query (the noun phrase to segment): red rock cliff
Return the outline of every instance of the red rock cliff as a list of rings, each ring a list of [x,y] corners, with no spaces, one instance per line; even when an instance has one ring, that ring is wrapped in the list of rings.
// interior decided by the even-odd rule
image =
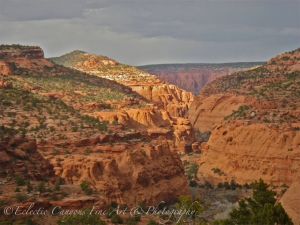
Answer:
[[[201,159],[200,175],[204,178],[216,183],[233,179],[241,183],[251,182],[260,178],[268,182],[279,185],[284,184],[292,184],[300,173],[300,163],[299,159],[300,149],[300,109],[299,92],[300,88],[299,49],[274,58],[264,66],[220,78],[205,87],[200,96],[193,103],[189,112],[189,118],[194,128],[202,132],[211,131],[211,136],[204,149]]]

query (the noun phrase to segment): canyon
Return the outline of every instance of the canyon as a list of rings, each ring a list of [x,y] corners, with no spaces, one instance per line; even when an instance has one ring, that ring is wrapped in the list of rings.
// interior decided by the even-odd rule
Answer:
[[[293,220],[298,223],[297,198],[300,175],[300,92],[300,49],[274,57],[266,63],[201,64],[146,66],[138,68],[120,63],[108,57],[76,50],[59,57],[45,59],[43,50],[38,46],[0,45],[0,167],[1,189],[0,201],[11,206],[21,202],[25,205],[38,199],[39,203],[48,207],[57,205],[68,208],[88,207],[93,205],[103,209],[115,204],[133,207],[137,205],[155,205],[163,201],[169,204],[177,202],[180,197],[200,194],[216,191],[218,197],[225,192],[220,186],[225,184],[248,185],[261,178],[279,190],[286,189],[277,197]],[[240,187],[230,198],[236,199],[229,208],[240,199],[249,196],[249,192]]]
[[[183,117],[186,115],[189,106],[193,100],[193,94],[183,90],[174,85],[162,81],[156,76],[138,69],[138,68],[122,64],[105,56],[101,56],[77,50],[58,57],[50,59],[55,63],[97,76],[103,78],[115,81],[129,87],[149,101],[166,110],[170,115],[178,117]]]
[[[264,62],[238,62],[236,63],[221,63],[217,64],[207,63],[198,63],[176,64],[163,64],[151,65],[139,66],[138,68],[145,71],[158,76],[162,80],[168,82],[177,86],[184,90],[192,92],[194,95],[198,95],[203,87],[210,82],[220,77],[224,76],[240,71],[245,70],[262,65]]]
[[[257,179],[261,178],[265,181],[275,185],[290,185],[299,179],[300,171],[300,143],[299,120],[300,116],[299,93],[299,61],[300,49],[285,53],[272,59],[262,66],[251,70],[239,72],[216,80],[205,87],[191,106],[189,113],[189,118],[194,128],[201,132],[211,132],[210,138],[202,150],[203,154],[199,162],[200,166],[199,176],[214,183],[234,180],[239,183],[250,183]]]
[[[1,177],[5,190],[5,194],[1,194],[1,201],[10,204],[15,204],[19,196],[15,197],[15,189],[20,189],[20,193],[26,192],[26,186],[19,186],[20,180],[30,188],[30,194],[26,197],[26,201],[33,201],[37,198],[46,205],[57,204],[68,207],[75,207],[80,198],[80,205],[88,205],[91,201],[100,208],[104,208],[115,202],[132,206],[139,204],[157,204],[163,200],[169,202],[174,202],[179,196],[188,194],[188,183],[182,163],[177,153],[177,143],[187,140],[191,130],[191,126],[187,119],[170,115],[180,113],[183,105],[184,110],[191,101],[192,95],[171,86],[164,88],[167,84],[158,83],[163,90],[156,90],[163,93],[162,99],[174,98],[174,105],[177,100],[182,104],[168,112],[162,101],[157,103],[136,92],[132,88],[115,81],[58,65],[45,58],[42,48],[31,46],[1,45],[0,52],[1,70],[0,106],[1,168]],[[94,194],[88,198],[80,186],[84,184],[88,186],[87,190]],[[103,61],[103,65],[112,65],[113,61]],[[152,83],[152,88],[156,91]]]

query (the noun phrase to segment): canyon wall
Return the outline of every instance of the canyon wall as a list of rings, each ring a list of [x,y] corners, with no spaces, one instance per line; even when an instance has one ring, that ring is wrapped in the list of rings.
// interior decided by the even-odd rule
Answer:
[[[187,110],[193,100],[193,94],[183,90],[174,85],[169,84],[162,81],[156,76],[143,71],[131,66],[125,65],[108,58],[108,57],[91,54],[80,51],[73,51],[73,52],[51,59],[55,63],[76,69],[96,76],[115,81],[131,88],[149,101],[161,107],[169,112],[173,116],[186,116]]]
[[[294,224],[300,224],[300,211],[299,207],[300,201],[300,196],[299,192],[300,188],[300,181],[299,183],[300,176],[298,180],[299,181],[294,182],[290,187],[284,194],[280,201],[283,206],[285,210],[291,218]]]
[[[139,66],[140,69],[156,75],[162,80],[175,85],[184,90],[191,92],[195,95],[198,95],[201,89],[207,84],[219,77],[228,75],[235,72],[248,69],[252,67],[258,66],[262,64],[261,62],[255,62],[251,63],[231,63],[209,64],[202,63],[178,64],[165,64],[151,65]]]
[[[11,204],[16,204],[15,192],[16,188],[20,188],[20,194],[27,196],[27,189],[18,187],[13,176],[19,175],[23,182],[28,180],[35,189],[25,201],[35,201],[34,198],[49,204],[49,195],[58,200],[54,204],[77,208],[92,201],[100,207],[107,207],[113,202],[135,206],[142,203],[157,204],[163,201],[172,202],[182,195],[188,194],[188,182],[174,142],[180,142],[183,138],[191,136],[191,126],[186,119],[179,117],[173,117],[161,106],[151,102],[128,87],[118,82],[55,64],[43,57],[43,52],[40,48],[23,46],[0,46],[1,59],[0,94],[0,165],[0,175],[6,186],[4,200]],[[122,74],[123,67],[115,68],[119,63],[104,57],[98,66],[112,66],[116,74]],[[165,90],[166,95],[172,95],[176,101],[187,98],[181,91],[176,92],[176,88],[170,87]],[[92,190],[92,196],[88,196],[79,186],[86,181]],[[7,65],[11,65],[11,70],[7,72]],[[40,187],[44,187],[42,191],[34,191]],[[136,73],[134,79],[140,77]],[[153,80],[150,75],[145,77]],[[161,95],[167,101],[168,97]]]
[[[202,148],[203,154],[199,162],[200,167],[198,176],[203,179],[215,183],[234,180],[239,183],[249,183],[262,178],[267,182],[276,185],[290,185],[298,179],[300,172],[300,124],[299,85],[300,74],[298,69],[300,64],[299,57],[299,49],[274,58],[265,65],[251,70],[238,72],[218,79],[206,86],[190,107],[189,118],[195,130],[201,132],[212,132],[208,141]]]
[[[92,153],[84,157],[75,153],[69,158],[57,157],[52,159],[57,175],[63,178],[69,183],[78,185],[84,181],[89,182],[95,190],[102,193],[98,202],[101,206],[110,205],[112,201],[121,204],[126,204],[129,206],[134,206],[143,202],[145,204],[156,204],[162,201],[172,202],[181,195],[188,194],[188,186],[187,181],[184,175],[184,170],[178,155],[170,150],[167,143],[157,144],[140,144],[122,144],[114,148],[110,148],[106,146],[102,146],[93,147]]]

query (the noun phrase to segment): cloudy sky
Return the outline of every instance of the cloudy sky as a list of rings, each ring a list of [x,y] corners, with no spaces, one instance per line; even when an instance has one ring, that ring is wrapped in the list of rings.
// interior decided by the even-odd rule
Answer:
[[[0,0],[0,43],[15,43],[39,45],[45,50],[46,57],[55,56],[77,49],[109,56],[125,63],[136,65],[159,63],[186,62],[219,62],[242,61],[254,61],[265,60],[281,52],[294,49],[300,47],[300,0]]]

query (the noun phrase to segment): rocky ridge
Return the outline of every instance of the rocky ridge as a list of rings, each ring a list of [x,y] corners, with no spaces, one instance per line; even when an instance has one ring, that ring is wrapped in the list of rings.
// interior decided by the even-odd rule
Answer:
[[[216,183],[233,180],[239,183],[248,183],[261,178],[275,185],[290,185],[296,180],[300,172],[299,152],[300,148],[300,120],[299,89],[300,81],[300,73],[299,69],[300,61],[298,56],[299,49],[274,58],[265,65],[248,71],[244,71],[220,78],[206,86],[192,105],[189,112],[189,118],[195,129],[201,132],[210,131],[211,135],[206,145],[203,149],[203,154],[199,162],[201,164],[199,175],[204,179]]]
[[[100,77],[115,81],[129,87],[134,91],[138,93],[150,101],[161,107],[173,116],[185,116],[189,106],[193,99],[193,95],[189,92],[187,92],[175,86],[161,81],[155,76],[131,66],[125,65],[108,58],[108,57],[91,54],[80,51],[74,51],[65,55],[50,59],[55,63],[69,67]]]
[[[142,202],[154,204],[159,203],[162,199],[170,201],[187,192],[188,183],[174,144],[174,126],[178,127],[178,135],[187,130],[180,130],[189,125],[181,119],[171,118],[166,111],[159,112],[158,108],[130,88],[116,82],[71,69],[56,65],[44,58],[42,50],[35,47],[13,46],[2,46],[0,50],[1,60],[6,63],[12,65],[10,75],[1,76],[1,81],[4,85],[0,88],[0,110],[1,136],[8,140],[17,136],[27,136],[33,139],[32,143],[36,143],[36,151],[41,158],[31,158],[44,162],[49,162],[53,176],[62,178],[65,186],[72,189],[67,192],[67,196],[59,195],[62,201],[69,198],[79,199],[85,195],[80,189],[80,184],[87,182],[93,190],[93,200],[103,206],[114,201],[120,204],[125,203],[129,205]],[[1,149],[2,159],[8,159],[4,163],[8,163],[7,168],[12,168],[11,154],[23,154],[25,158],[20,157],[21,163],[26,164],[27,156],[17,149],[22,147],[13,145],[9,151]],[[9,181],[12,188],[8,191],[7,196],[14,195],[15,182]],[[45,185],[47,190],[54,188],[54,183],[49,180]],[[34,174],[35,170],[28,166],[29,174]],[[139,193],[135,200],[132,193]],[[25,171],[21,171],[20,176],[25,176]],[[116,112],[121,115],[110,116]],[[38,197],[45,199],[47,195]]]

